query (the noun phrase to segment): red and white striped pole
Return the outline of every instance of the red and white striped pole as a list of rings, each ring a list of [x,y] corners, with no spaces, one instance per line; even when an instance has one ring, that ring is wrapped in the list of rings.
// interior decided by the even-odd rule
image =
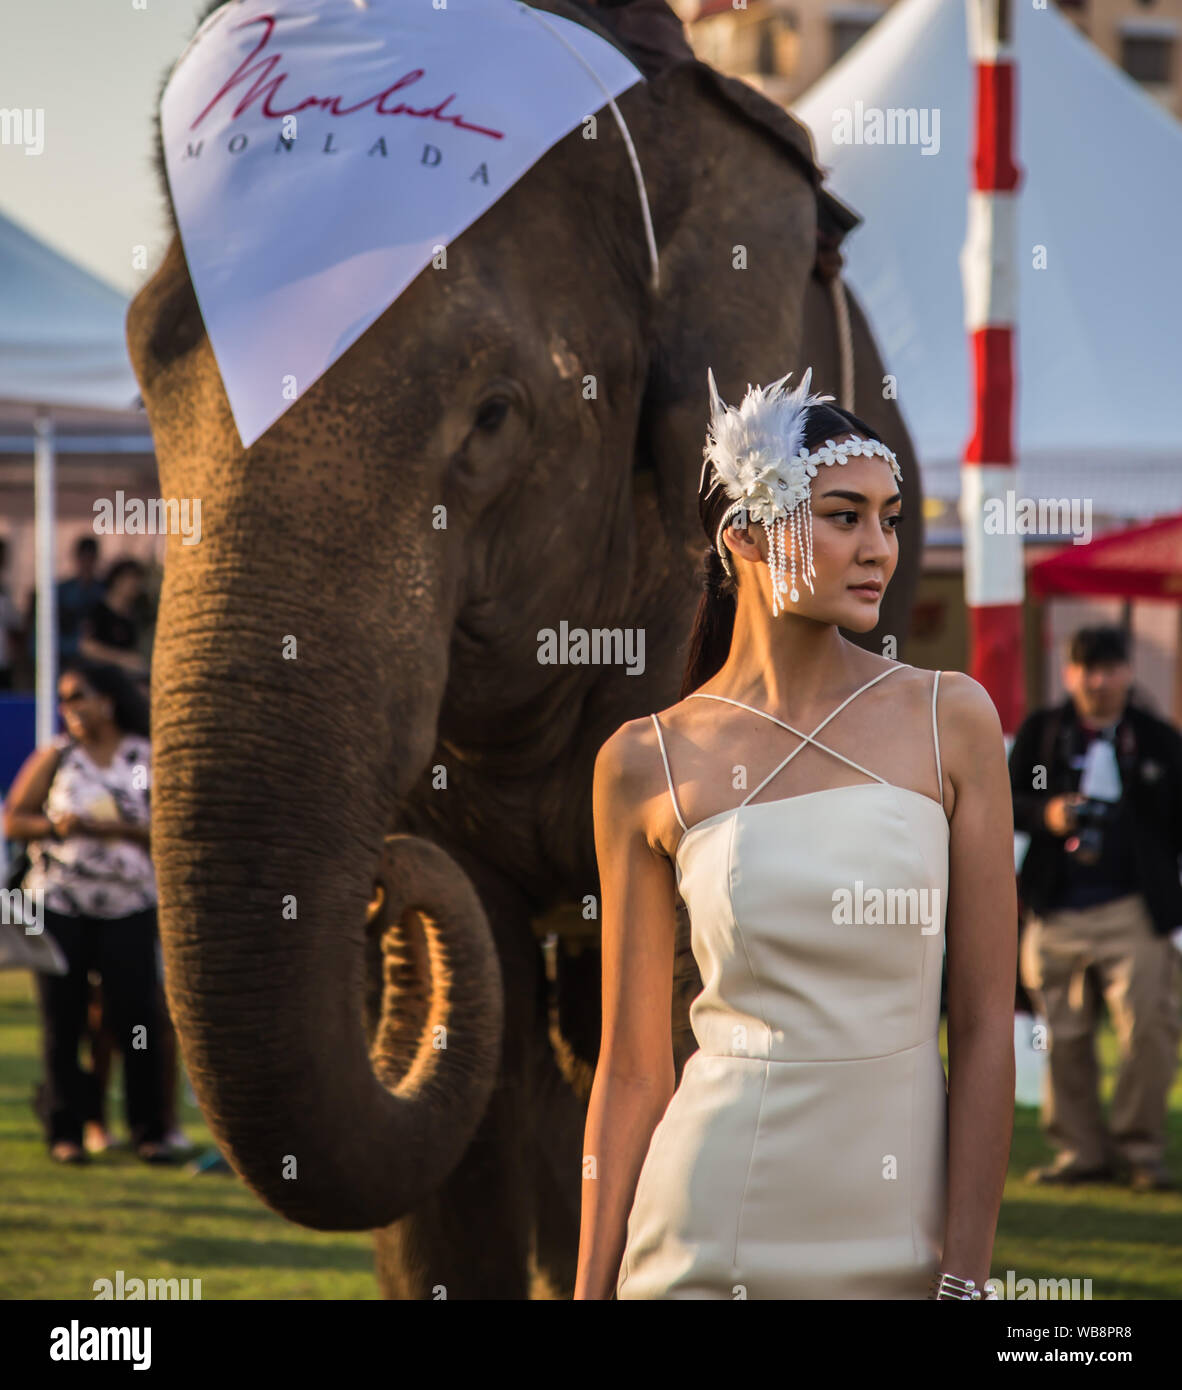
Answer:
[[[1009,0],[965,0],[969,53],[975,68],[975,143],[966,240],[960,256],[966,321],[973,366],[973,431],[962,462],[961,523],[964,542],[966,600],[969,614],[970,673],[992,696],[1009,742],[1020,724],[1025,706],[1023,631],[1024,571],[1021,538],[1010,524],[1016,509],[1005,505],[1007,491],[1018,493],[1013,435],[1017,293],[1016,242],[1017,191],[1020,175],[1014,156],[1016,79]],[[994,519],[986,527],[987,505],[1000,500],[1001,525]]]

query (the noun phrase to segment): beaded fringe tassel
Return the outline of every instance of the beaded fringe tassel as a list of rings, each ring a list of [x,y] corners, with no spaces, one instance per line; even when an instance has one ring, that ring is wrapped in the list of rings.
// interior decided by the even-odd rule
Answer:
[[[790,602],[797,602],[800,596],[797,587],[797,549],[800,544],[804,582],[813,590],[811,578],[816,573],[813,558],[811,508],[806,499],[794,508],[787,518],[779,517],[772,523],[769,550],[769,563],[772,585],[772,611],[773,617],[785,609],[781,595],[787,592]],[[786,567],[784,532],[787,525],[790,530],[791,589],[784,578]],[[804,512],[803,522],[800,514]]]

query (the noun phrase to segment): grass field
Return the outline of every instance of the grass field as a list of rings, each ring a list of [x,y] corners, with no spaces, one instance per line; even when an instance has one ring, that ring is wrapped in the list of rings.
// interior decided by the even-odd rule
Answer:
[[[368,1234],[320,1234],[292,1225],[270,1212],[233,1176],[188,1176],[182,1168],[149,1168],[124,1150],[101,1156],[82,1169],[51,1164],[29,1102],[40,1074],[39,1027],[31,976],[23,972],[0,973],[0,1222],[0,1298],[93,1298],[93,1283],[122,1269],[128,1278],[200,1278],[205,1299],[375,1299]],[[1089,1279],[1093,1299],[1173,1299],[1182,1296],[1182,1192],[1136,1195],[1123,1188],[1092,1186],[1065,1193],[1027,1185],[1021,1177],[1031,1166],[1049,1158],[1034,1109],[1018,1108],[1012,1154],[992,1268],[995,1277]],[[1182,1179],[1182,1075],[1171,1096],[1170,1161],[1175,1180]],[[1115,1038],[1106,1027],[1100,1041],[1105,1100],[1110,1096],[1116,1053]],[[210,1137],[195,1108],[185,1103],[182,1120],[189,1137],[206,1144]],[[112,1121],[119,1130],[121,1117],[113,1106]]]

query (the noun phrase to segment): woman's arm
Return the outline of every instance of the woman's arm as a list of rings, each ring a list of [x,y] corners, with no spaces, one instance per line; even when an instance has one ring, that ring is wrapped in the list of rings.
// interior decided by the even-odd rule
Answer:
[[[121,821],[96,821],[80,817],[75,827],[76,833],[100,839],[126,840],[141,845],[147,850],[150,843],[150,825]]]
[[[598,1061],[590,1097],[583,1153],[581,1225],[574,1299],[610,1299],[617,1283],[636,1184],[653,1132],[675,1089],[671,1008],[676,921],[674,876],[668,860],[651,845],[642,821],[642,809],[653,794],[652,759],[661,767],[651,721],[635,721],[622,727],[602,747],[595,763],[593,797],[596,847],[601,886],[602,1030]]]
[[[4,834],[7,839],[27,841],[50,837],[54,832],[52,824],[42,810],[58,766],[60,751],[56,746],[50,745],[31,753],[19,770],[10,788],[3,807],[3,822]]]
[[[987,1279],[1011,1145],[1015,1090],[1013,1024],[1017,962],[1017,910],[1011,789],[1000,719],[989,695],[978,682],[959,672],[947,672],[940,683],[938,716],[945,764],[956,794],[950,825],[949,884],[946,925],[948,988],[949,1111],[947,1209],[942,1269],[982,1285]]]

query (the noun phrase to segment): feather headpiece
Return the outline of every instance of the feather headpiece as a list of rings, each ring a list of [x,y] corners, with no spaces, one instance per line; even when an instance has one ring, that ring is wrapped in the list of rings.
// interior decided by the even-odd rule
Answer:
[[[729,553],[720,537],[739,512],[768,528],[773,616],[783,607],[780,595],[787,591],[784,536],[785,523],[791,528],[791,601],[796,602],[796,542],[803,541],[805,583],[812,589],[811,576],[816,573],[812,555],[811,507],[799,508],[799,504],[809,498],[811,481],[819,464],[845,464],[847,457],[880,455],[888,460],[897,479],[902,476],[894,453],[880,441],[856,437],[839,445],[827,439],[823,448],[811,452],[803,442],[808,408],[834,400],[832,395],[808,394],[813,370],[807,368],[796,390],[786,390],[791,371],[767,387],[749,385],[745,398],[738,408],[723,404],[711,369],[707,368],[711,411],[699,490],[710,467],[715,477],[707,496],[720,484],[732,501],[717,529],[714,546],[729,574],[734,575]]]

